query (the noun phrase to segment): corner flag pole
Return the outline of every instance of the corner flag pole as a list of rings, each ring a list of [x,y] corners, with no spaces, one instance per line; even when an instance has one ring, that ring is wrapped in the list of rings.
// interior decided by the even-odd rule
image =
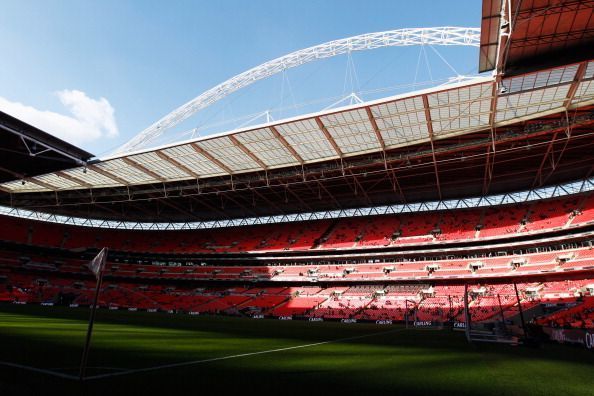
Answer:
[[[79,374],[79,380],[82,381],[85,376],[86,369],[89,351],[96,310],[98,303],[98,299],[100,291],[108,250],[107,248],[103,248],[100,252],[88,265],[89,269],[94,273],[97,279],[95,293],[89,321],[85,345],[80,365]]]
[[[465,332],[468,343],[472,343],[471,332],[471,317],[469,309],[468,292],[468,285],[469,284],[465,283],[464,288],[464,315],[466,324],[465,328]]]

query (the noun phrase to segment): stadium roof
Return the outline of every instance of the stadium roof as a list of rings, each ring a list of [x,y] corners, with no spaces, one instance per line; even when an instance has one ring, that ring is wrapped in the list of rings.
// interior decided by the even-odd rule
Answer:
[[[31,178],[29,183],[22,184],[20,180],[2,183],[0,188],[11,193],[52,191],[144,185],[240,174],[315,163],[372,153],[384,152],[400,147],[443,139],[487,129],[491,129],[590,104],[594,99],[594,60],[535,72],[503,79],[499,85],[494,77],[487,77],[432,89],[276,122],[144,151],[106,159],[91,165]]]
[[[36,178],[40,174],[50,172],[59,172],[77,165],[84,165],[93,155],[59,139],[5,113],[0,112],[0,140],[2,144],[0,160],[0,181],[5,183],[17,179],[19,184],[25,181],[44,189],[54,186],[44,183],[43,178]]]
[[[0,204],[61,215],[125,221],[171,222],[206,221],[312,212],[463,198],[531,189],[591,177],[594,172],[594,58],[590,48],[577,51],[589,42],[592,18],[585,18],[594,1],[510,1],[484,0],[481,37],[480,68],[496,67],[493,75],[402,95],[306,115],[151,149],[123,154],[63,171],[0,184]],[[508,19],[500,19],[502,5],[515,12],[503,10]],[[538,19],[542,22],[542,32],[532,23]],[[506,20],[512,20],[510,33]],[[575,23],[566,25],[572,17]]]
[[[582,59],[594,57],[594,0],[483,0],[479,70],[481,72],[500,68],[499,72],[509,75],[546,66],[555,66],[574,62]]]

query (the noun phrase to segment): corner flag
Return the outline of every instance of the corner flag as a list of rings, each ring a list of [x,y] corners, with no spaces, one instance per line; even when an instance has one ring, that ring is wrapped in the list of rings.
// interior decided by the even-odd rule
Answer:
[[[87,264],[87,266],[94,274],[97,279],[99,279],[100,275],[102,275],[103,271],[105,267],[107,252],[107,248],[103,248],[99,253],[92,261]]]
[[[88,326],[87,335],[80,366],[79,375],[79,380],[84,380],[90,346],[92,332],[99,295],[108,252],[108,248],[103,248],[96,257],[87,264],[87,266],[91,272],[95,275],[97,281],[93,303],[91,307],[91,313]]]

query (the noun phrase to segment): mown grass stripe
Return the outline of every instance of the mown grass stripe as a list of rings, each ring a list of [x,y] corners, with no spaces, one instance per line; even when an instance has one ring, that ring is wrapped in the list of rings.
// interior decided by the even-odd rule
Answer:
[[[404,330],[403,328],[386,331],[337,339],[302,345],[287,347],[273,349],[261,351],[238,354],[199,360],[184,362],[180,362],[138,369],[134,369],[121,372],[97,375],[86,377],[85,380],[95,380],[113,377],[160,370],[164,369],[190,366],[205,363],[233,359],[238,358],[265,354],[312,347],[328,344],[343,342],[375,336],[388,334]]]

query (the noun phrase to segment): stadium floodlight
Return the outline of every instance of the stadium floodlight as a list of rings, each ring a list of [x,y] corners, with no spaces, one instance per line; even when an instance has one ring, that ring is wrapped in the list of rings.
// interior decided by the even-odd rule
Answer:
[[[141,132],[118,149],[116,153],[125,153],[134,151],[143,147],[160,136],[167,130],[183,121],[210,105],[224,98],[234,92],[258,81],[292,68],[314,61],[353,52],[393,46],[433,45],[450,46],[469,46],[478,47],[480,43],[480,28],[456,27],[433,27],[431,28],[407,28],[381,32],[369,33],[332,41],[297,51],[264,63],[235,76],[208,90],[197,97],[176,109]]]

